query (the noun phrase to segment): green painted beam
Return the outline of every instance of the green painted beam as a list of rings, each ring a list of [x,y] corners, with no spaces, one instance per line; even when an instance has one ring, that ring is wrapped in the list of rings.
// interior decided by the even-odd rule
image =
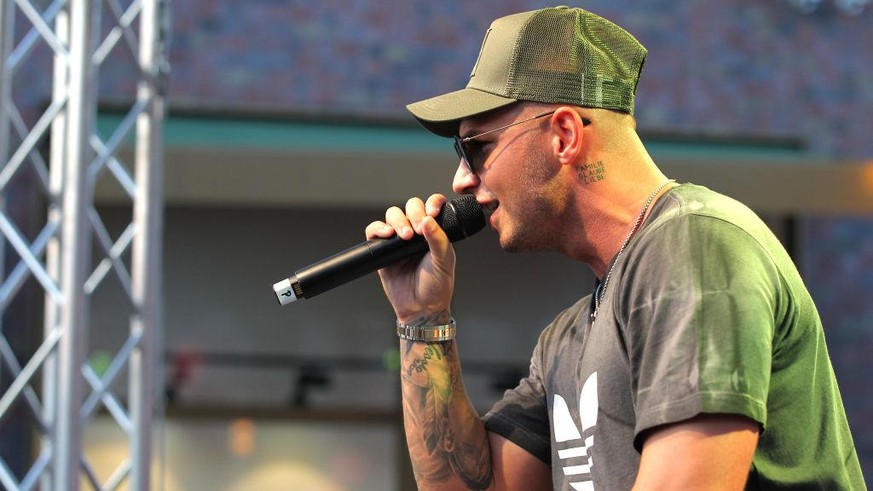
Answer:
[[[334,151],[365,152],[371,151],[392,152],[445,152],[448,157],[454,156],[450,140],[434,136],[416,125],[400,125],[330,122],[319,122],[267,119],[192,116],[171,116],[163,122],[166,148],[224,148],[242,150],[249,148],[293,151],[327,149]],[[648,135],[643,132],[641,137],[655,160],[679,158],[700,160],[702,164],[712,160],[789,162],[805,160],[805,152],[795,139],[760,139],[683,135]],[[122,116],[114,114],[101,114],[98,118],[98,132],[107,139],[122,120]]]

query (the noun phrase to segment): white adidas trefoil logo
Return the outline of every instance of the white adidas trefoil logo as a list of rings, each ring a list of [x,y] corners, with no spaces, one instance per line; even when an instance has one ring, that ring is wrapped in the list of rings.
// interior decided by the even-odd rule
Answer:
[[[569,442],[578,442],[581,446],[574,446],[558,450],[558,455],[561,460],[564,475],[577,480],[569,484],[575,491],[593,491],[592,470],[594,463],[594,428],[596,424],[598,412],[597,373],[593,372],[586,380],[580,393],[579,406],[579,413],[582,429],[581,434],[573,420],[565,400],[562,396],[555,394],[554,399],[553,415],[554,423],[554,438],[556,443]]]

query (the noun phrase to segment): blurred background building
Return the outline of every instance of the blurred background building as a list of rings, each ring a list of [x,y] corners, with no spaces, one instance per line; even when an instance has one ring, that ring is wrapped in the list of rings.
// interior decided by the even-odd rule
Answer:
[[[207,2],[172,2],[165,139],[164,280],[165,416],[155,424],[154,490],[413,490],[401,429],[394,318],[375,277],[365,278],[313,299],[279,308],[269,287],[296,269],[362,240],[364,227],[392,204],[401,204],[410,196],[449,191],[456,160],[450,142],[425,133],[405,111],[404,104],[465,86],[487,25],[498,16],[550,5],[535,1],[277,0],[214,0]],[[653,156],[670,177],[702,184],[741,199],[765,217],[793,255],[817,303],[865,475],[873,475],[873,267],[873,6],[862,0],[728,0],[724,2],[644,0],[574,2],[624,26],[650,49],[635,104],[638,128]],[[514,256],[499,251],[493,232],[487,231],[458,245],[459,277],[455,308],[466,380],[474,402],[483,412],[524,373],[537,335],[559,310],[592,290],[594,278],[586,268],[549,254]],[[110,282],[93,292],[89,364],[99,368],[127,337],[127,312],[118,288]],[[22,364],[31,356],[42,333],[42,298],[31,279],[7,310],[2,326]],[[136,94],[129,64],[111,55],[99,78],[97,128],[110,134]],[[51,100],[51,59],[47,46],[35,47],[34,62],[17,74],[14,85],[24,121],[31,126]],[[0,456],[20,479],[36,452],[28,418],[14,414],[0,422]],[[84,437],[97,473],[108,474],[127,451],[113,425],[99,416]],[[7,192],[7,208],[22,230],[37,230],[47,211],[26,179]],[[120,236],[132,213],[119,186],[98,184],[96,200],[111,237]]]

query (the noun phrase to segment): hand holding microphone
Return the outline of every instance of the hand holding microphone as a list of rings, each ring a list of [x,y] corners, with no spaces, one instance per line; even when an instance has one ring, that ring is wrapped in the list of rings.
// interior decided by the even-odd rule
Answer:
[[[464,196],[448,201],[442,195],[432,195],[426,206],[419,198],[408,201],[405,213],[396,207],[387,210],[385,223],[373,222],[367,228],[367,241],[299,270],[292,276],[275,284],[273,288],[279,302],[284,305],[302,298],[308,298],[387,266],[399,263],[385,272],[382,277],[389,299],[395,307],[407,312],[397,311],[398,319],[418,308],[428,311],[436,304],[445,303],[445,287],[449,287],[448,296],[450,300],[454,273],[454,256],[449,243],[465,238],[481,230],[485,224],[484,214],[473,196]],[[399,262],[428,251],[431,246],[435,251],[419,261],[404,263]],[[434,296],[434,287],[444,292]],[[452,284],[441,284],[448,279]],[[413,234],[413,228],[422,235]]]

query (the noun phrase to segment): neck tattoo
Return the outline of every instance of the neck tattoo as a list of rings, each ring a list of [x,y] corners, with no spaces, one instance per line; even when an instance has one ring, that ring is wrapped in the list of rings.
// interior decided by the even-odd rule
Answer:
[[[590,317],[592,324],[596,318],[599,308],[603,301],[608,283],[611,277],[616,264],[630,241],[642,224],[645,216],[649,208],[660,191],[669,184],[676,181],[674,179],[670,179],[657,187],[650,195],[641,210],[632,228],[625,239],[614,259],[603,281],[596,286],[594,294],[594,307]]]

